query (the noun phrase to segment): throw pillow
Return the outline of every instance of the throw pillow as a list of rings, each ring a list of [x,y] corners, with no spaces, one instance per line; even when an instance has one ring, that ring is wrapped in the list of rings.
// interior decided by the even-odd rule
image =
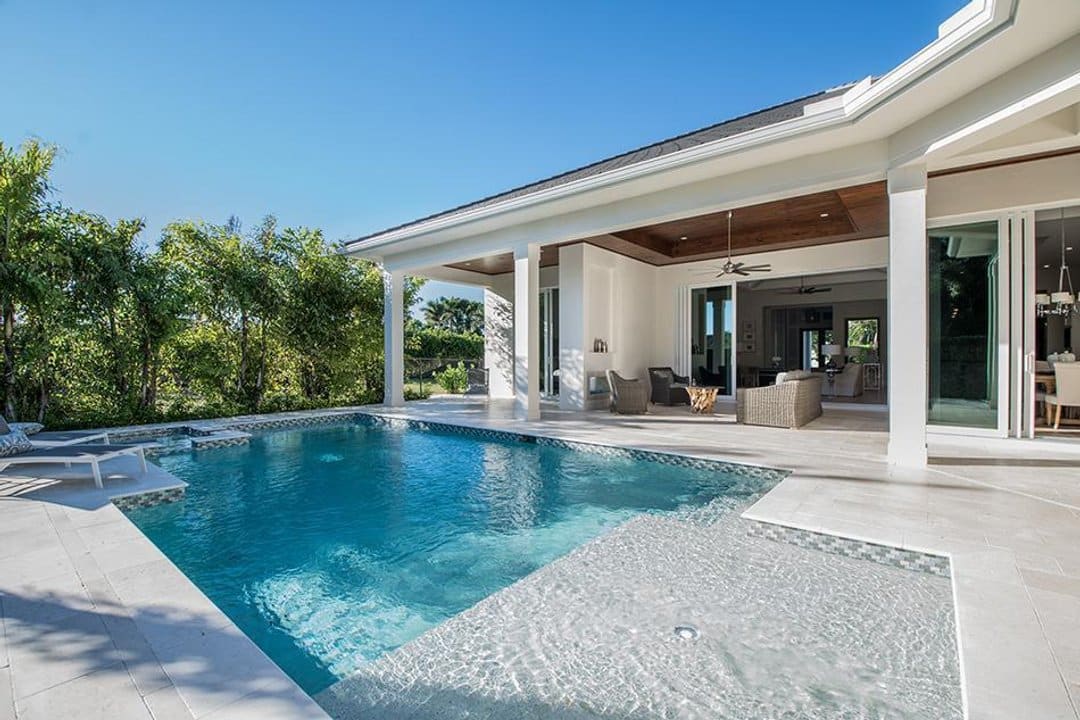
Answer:
[[[34,449],[33,445],[27,436],[22,431],[14,430],[3,435],[0,435],[0,457],[8,457],[17,455]]]

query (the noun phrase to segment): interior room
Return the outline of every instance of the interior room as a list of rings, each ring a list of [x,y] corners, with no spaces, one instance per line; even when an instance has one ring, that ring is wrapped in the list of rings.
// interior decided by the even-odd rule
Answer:
[[[779,371],[804,370],[823,374],[822,393],[826,402],[886,405],[886,270],[880,269],[757,280],[737,284],[738,323],[736,345],[738,387],[753,387],[773,384]]]
[[[1074,395],[1073,384],[1080,390],[1080,376],[1070,383],[1073,374],[1080,373],[1075,357],[1077,328],[1080,319],[1072,277],[1080,268],[1077,249],[1080,245],[1080,206],[1038,211],[1035,215],[1035,268],[1036,306],[1034,335],[1036,364],[1035,424],[1037,434],[1080,436],[1080,394]],[[1047,395],[1061,399],[1060,403],[1047,402]],[[1061,404],[1061,418],[1057,418],[1057,408]],[[1071,373],[1067,378],[1060,378],[1061,373]]]

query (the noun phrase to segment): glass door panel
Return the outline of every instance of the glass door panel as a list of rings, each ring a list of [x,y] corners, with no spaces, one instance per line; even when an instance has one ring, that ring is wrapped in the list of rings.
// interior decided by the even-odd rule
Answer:
[[[539,304],[540,326],[540,391],[542,395],[550,397],[557,396],[559,391],[559,330],[558,326],[559,310],[559,293],[558,288],[546,288],[540,291]]]
[[[999,429],[1001,422],[1000,403],[1008,399],[1000,397],[1002,371],[999,347],[999,331],[1001,323],[1001,264],[999,222],[995,220],[933,229],[929,230],[928,255],[929,316],[928,321],[929,396],[928,419],[931,424],[992,429]]]
[[[691,373],[696,384],[719,387],[722,395],[733,395],[734,363],[734,305],[731,286],[726,285],[708,288],[695,288],[691,290]]]

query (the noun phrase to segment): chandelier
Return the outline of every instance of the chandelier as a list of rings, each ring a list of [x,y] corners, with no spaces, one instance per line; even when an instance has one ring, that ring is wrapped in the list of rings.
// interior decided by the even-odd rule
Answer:
[[[1080,307],[1076,302],[1076,296],[1072,283],[1070,269],[1067,263],[1066,258],[1065,211],[1062,207],[1060,236],[1061,242],[1061,264],[1059,272],[1059,287],[1057,291],[1049,294],[1045,293],[1037,293],[1035,297],[1037,314],[1041,317],[1054,316],[1064,316],[1068,318],[1072,313],[1080,314]]]

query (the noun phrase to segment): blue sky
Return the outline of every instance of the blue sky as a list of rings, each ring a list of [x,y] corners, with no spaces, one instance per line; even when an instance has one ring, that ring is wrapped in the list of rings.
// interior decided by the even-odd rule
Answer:
[[[0,0],[7,64],[0,115],[0,139],[12,144],[34,135],[62,147],[54,178],[65,204],[111,216],[143,216],[152,242],[166,223],[182,217],[221,221],[235,213],[250,227],[271,212],[283,223],[322,227],[332,241],[362,235],[720,120],[889,69],[934,38],[937,24],[965,3],[961,0],[710,2],[423,2],[399,3],[311,2],[140,2]],[[424,294],[434,297],[447,289],[437,284]]]

